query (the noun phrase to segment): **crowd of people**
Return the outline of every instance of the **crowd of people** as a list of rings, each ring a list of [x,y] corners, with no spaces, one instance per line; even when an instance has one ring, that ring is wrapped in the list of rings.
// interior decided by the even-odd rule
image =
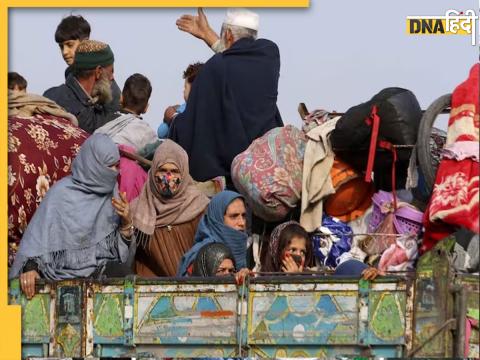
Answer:
[[[62,117],[87,133],[84,141],[71,164],[71,173],[50,187],[22,233],[21,240],[10,267],[10,277],[20,277],[21,287],[29,299],[35,292],[35,280],[39,278],[58,280],[85,277],[120,277],[132,274],[146,277],[169,276],[214,276],[235,274],[238,280],[251,273],[247,264],[247,205],[244,198],[234,190],[230,177],[230,166],[234,157],[247,148],[252,141],[271,129],[283,125],[276,103],[280,64],[279,50],[273,41],[256,38],[260,20],[257,14],[243,9],[228,10],[219,38],[211,28],[203,11],[199,8],[198,15],[184,15],[176,22],[179,28],[205,41],[216,54],[205,63],[193,63],[184,72],[184,104],[166,108],[163,122],[155,132],[141,117],[147,111],[152,88],[150,80],[141,74],[133,74],[126,81],[121,92],[114,78],[114,53],[108,44],[90,39],[90,25],[83,17],[71,15],[62,20],[54,35],[67,66],[64,84],[45,90],[42,101],[70,115]],[[298,223],[278,230],[273,237],[281,252],[265,271],[301,272],[311,262],[312,252],[308,235]],[[122,151],[138,153],[148,147],[153,155],[148,172],[140,167],[122,169]],[[11,72],[8,77],[9,101],[22,94],[28,97],[27,82],[19,73]],[[209,180],[217,177],[226,177],[226,189],[209,199],[199,188],[197,181]],[[122,186],[127,181],[138,186]],[[46,112],[61,117],[63,113]],[[251,83],[258,84],[252,92]],[[37,114],[43,111],[37,106]]]
[[[209,25],[203,10],[199,9],[197,15],[183,15],[177,22],[178,28],[204,41],[215,53],[207,62],[189,64],[184,73],[184,104],[169,106],[165,111],[164,120],[156,131],[141,118],[148,108],[153,86],[147,77],[137,73],[128,77],[121,91],[114,78],[114,53],[108,44],[90,38],[90,25],[83,17],[71,15],[63,19],[57,27],[55,37],[67,66],[64,84],[46,90],[42,96],[27,93],[27,82],[19,73],[9,72],[9,114],[20,122],[25,114],[33,116],[33,121],[55,124],[79,141],[61,176],[56,173],[54,185],[47,184],[28,216],[19,214],[21,240],[10,258],[10,278],[19,277],[23,292],[30,298],[35,294],[35,282],[37,278],[54,279],[121,277],[133,274],[144,277],[199,276],[235,276],[239,283],[247,276],[265,273],[313,273],[320,265],[311,232],[290,216],[290,221],[272,224],[261,259],[252,263],[255,241],[252,232],[256,219],[245,196],[238,193],[232,180],[231,162],[258,138],[283,124],[276,102],[280,69],[280,52],[275,42],[257,38],[259,18],[256,13],[243,9],[228,10],[219,37]],[[374,279],[382,271],[344,253],[345,260],[336,273]],[[225,179],[220,190],[209,195],[201,185],[219,178]],[[26,161],[20,154],[20,166],[35,172]],[[9,186],[18,174],[9,168]],[[12,152],[17,153],[17,144],[12,143]],[[15,123],[15,129],[24,125]]]

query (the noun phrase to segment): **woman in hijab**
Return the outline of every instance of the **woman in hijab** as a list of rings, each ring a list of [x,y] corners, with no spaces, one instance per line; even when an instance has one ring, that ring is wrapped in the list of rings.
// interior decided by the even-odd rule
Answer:
[[[246,211],[243,197],[238,193],[231,191],[223,191],[214,196],[208,206],[207,211],[200,222],[195,237],[195,244],[183,257],[177,273],[178,276],[185,276],[189,274],[189,269],[193,263],[202,247],[211,243],[221,243],[227,246],[232,253],[234,258],[235,264],[238,269],[246,268],[246,250],[247,246],[246,221]]]
[[[306,230],[296,221],[288,221],[277,226],[272,232],[266,257],[265,262],[261,267],[261,272],[279,272],[292,273],[301,272],[311,264],[313,252],[311,240]]]
[[[48,192],[31,220],[21,241],[19,250],[10,271],[10,279],[20,275],[22,291],[30,298],[35,294],[35,279],[41,277],[52,280],[57,280],[104,275],[124,276],[128,271],[129,245],[133,236],[133,232],[129,206],[124,193],[120,194],[120,199],[113,198],[114,193],[118,193],[116,186],[118,173],[119,153],[117,146],[105,135],[93,135],[84,142],[72,164],[72,174],[57,182]]]
[[[233,256],[228,247],[221,243],[210,243],[210,244],[203,246],[200,250],[193,264],[192,276],[207,277],[233,275],[235,272],[235,264]]]
[[[170,140],[166,140],[156,149],[152,165],[149,171],[147,181],[141,193],[132,203],[133,223],[137,231],[137,237],[138,247],[136,257],[136,273],[141,276],[151,277],[160,276],[174,276],[180,260],[182,256],[192,245],[197,226],[209,202],[208,198],[198,190],[189,174],[188,157],[185,151],[178,145]]]

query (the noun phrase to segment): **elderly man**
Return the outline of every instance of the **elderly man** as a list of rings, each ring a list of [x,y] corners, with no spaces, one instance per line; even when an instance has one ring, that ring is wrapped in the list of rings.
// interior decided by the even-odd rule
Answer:
[[[258,15],[245,9],[235,9],[228,11],[222,26],[221,39],[212,31],[201,9],[198,17],[184,16],[177,23],[180,29],[188,32],[202,39],[216,51],[223,50],[212,57],[204,66],[193,84],[185,111],[177,116],[170,131],[170,138],[180,144],[187,152],[189,156],[191,176],[198,181],[205,181],[218,176],[226,176],[227,186],[231,188],[230,169],[233,158],[248,147],[251,142],[273,128],[283,125],[276,103],[280,64],[279,50],[274,42],[264,39],[257,39],[259,20]]]
[[[113,81],[113,70],[114,56],[112,51],[107,44],[93,40],[83,40],[77,47],[74,57],[74,62],[72,66],[72,72],[67,76],[65,84],[49,89],[44,93],[44,96],[51,99],[77,117],[79,126],[88,133],[92,133],[97,129],[113,118],[114,109],[107,106],[112,100],[111,82]]]

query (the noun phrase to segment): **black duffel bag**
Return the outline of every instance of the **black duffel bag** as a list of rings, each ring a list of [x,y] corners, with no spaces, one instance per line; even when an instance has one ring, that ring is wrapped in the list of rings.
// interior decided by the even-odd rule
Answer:
[[[414,94],[406,89],[392,87],[383,89],[369,101],[350,108],[338,121],[335,128],[330,137],[331,143],[336,156],[349,164],[358,171],[365,172],[366,180],[370,182],[372,169],[374,174],[374,182],[377,190],[391,191],[393,187],[400,189],[405,187],[410,156],[413,149],[412,147],[396,147],[392,145],[416,145],[418,128],[422,115],[420,106]]]

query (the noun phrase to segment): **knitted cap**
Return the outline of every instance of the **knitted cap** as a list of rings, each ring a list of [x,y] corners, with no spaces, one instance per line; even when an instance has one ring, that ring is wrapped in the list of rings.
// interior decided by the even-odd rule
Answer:
[[[79,45],[76,51],[73,65],[75,69],[82,70],[94,69],[98,66],[107,66],[114,63],[114,55],[109,45],[99,41],[91,40],[83,40]]]

